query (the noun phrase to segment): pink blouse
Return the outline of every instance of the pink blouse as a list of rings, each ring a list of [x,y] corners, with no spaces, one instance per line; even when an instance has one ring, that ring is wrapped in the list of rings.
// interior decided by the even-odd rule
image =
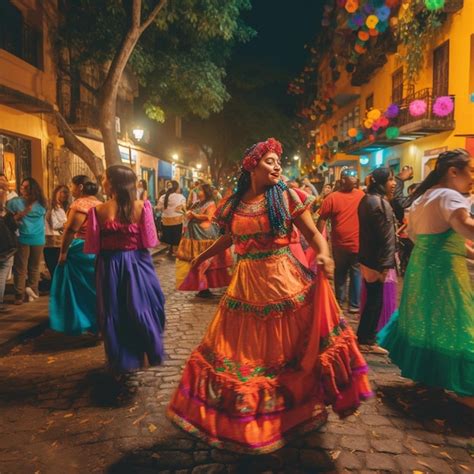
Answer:
[[[93,254],[99,254],[101,250],[130,250],[143,249],[155,247],[158,243],[152,208],[149,201],[145,201],[141,217],[138,223],[126,224],[121,223],[116,220],[108,220],[101,226],[98,220],[95,208],[89,211],[87,222],[87,229],[84,249],[84,253]]]

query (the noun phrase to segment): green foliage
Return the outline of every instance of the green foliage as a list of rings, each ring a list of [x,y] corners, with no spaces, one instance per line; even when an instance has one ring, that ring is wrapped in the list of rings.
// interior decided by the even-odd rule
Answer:
[[[239,63],[239,67],[229,73],[230,80],[228,85],[231,98],[225,105],[223,111],[213,115],[207,120],[191,120],[187,125],[190,135],[197,141],[203,145],[211,148],[210,163],[214,181],[222,178],[223,174],[236,169],[246,148],[255,143],[272,136],[281,141],[284,147],[284,155],[292,155],[298,147],[299,141],[298,131],[293,127],[294,121],[294,115],[291,103],[292,99],[282,94],[287,102],[283,103],[275,103],[275,89],[280,88],[284,91],[286,87],[286,76],[284,72],[255,63],[248,62],[244,64]]]
[[[184,115],[192,114],[207,118],[210,113],[220,111],[229,97],[223,82],[226,62],[236,42],[248,41],[255,32],[243,23],[240,17],[241,12],[251,8],[250,0],[170,0],[138,42],[129,61],[129,65],[139,82],[147,116],[161,122],[164,118],[163,110]],[[71,58],[78,66],[89,62],[101,64],[113,59],[130,26],[131,2],[116,0],[105,0],[99,3],[93,0],[64,0],[61,5],[62,17],[57,36],[58,47],[68,48],[72,52]],[[158,1],[142,0],[142,20],[146,17]]]
[[[400,42],[404,47],[405,52],[401,55],[401,59],[405,62],[407,79],[409,84],[414,84],[425,64],[425,55],[427,46],[437,34],[446,16],[442,11],[436,10],[431,11],[427,9],[423,0],[412,0],[400,19],[398,29],[398,38]]]

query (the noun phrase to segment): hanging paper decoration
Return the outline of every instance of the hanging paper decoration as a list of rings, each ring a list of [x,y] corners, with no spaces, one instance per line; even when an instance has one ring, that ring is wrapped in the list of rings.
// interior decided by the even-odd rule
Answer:
[[[356,141],[361,141],[364,137],[364,135],[362,131],[359,131],[356,136]]]
[[[411,116],[416,117],[417,117],[421,116],[425,114],[427,109],[427,104],[425,100],[421,100],[419,99],[411,102],[409,106],[409,111]]]
[[[379,18],[375,15],[369,15],[367,18],[365,23],[368,28],[370,29],[374,29],[377,25],[379,21]]]
[[[363,41],[367,41],[369,38],[370,37],[368,32],[364,30],[360,30],[358,34],[358,36],[359,40]]]
[[[376,15],[382,23],[389,19],[390,13],[390,8],[384,5],[385,6],[380,7],[376,9]]]
[[[381,116],[377,121],[380,127],[383,128],[387,127],[389,125],[389,121],[387,117],[383,116]]]
[[[389,139],[396,139],[400,135],[400,131],[398,127],[388,127],[386,131],[386,137]]]
[[[376,31],[377,31],[380,33],[384,33],[388,28],[388,23],[384,21],[382,21],[378,23],[376,27]]]
[[[373,120],[369,119],[366,119],[364,122],[364,127],[368,129],[372,128],[373,124]]]
[[[454,104],[453,99],[449,96],[439,96],[435,101],[433,105],[433,113],[439,117],[443,117],[447,116],[452,113],[454,108]]]
[[[378,109],[374,108],[367,113],[367,118],[373,121],[374,121],[380,118],[381,116],[381,111]]]
[[[345,3],[345,8],[348,13],[353,13],[358,10],[359,5],[358,1],[354,0],[347,0],[346,5]]]
[[[387,108],[387,109],[385,112],[385,117],[389,118],[387,119],[392,119],[397,117],[399,114],[400,109],[399,108],[397,104],[393,103]]]
[[[433,11],[438,10],[443,8],[445,4],[445,0],[425,0],[425,5],[428,10]]]
[[[352,137],[356,137],[356,136],[358,132],[359,131],[355,128],[350,128],[348,131],[348,133],[349,137],[354,138]]]
[[[357,14],[352,15],[352,19],[355,25],[360,28],[361,27],[363,26],[365,21],[365,17],[364,15],[360,13],[355,13]]]

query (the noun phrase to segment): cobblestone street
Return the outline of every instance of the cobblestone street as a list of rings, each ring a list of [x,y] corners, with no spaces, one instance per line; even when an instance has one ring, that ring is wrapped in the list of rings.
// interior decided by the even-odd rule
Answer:
[[[82,472],[140,473],[163,472],[189,473],[318,472],[459,472],[474,472],[473,448],[474,415],[440,391],[427,390],[400,377],[396,368],[382,356],[369,356],[372,383],[378,397],[362,406],[359,412],[342,422],[332,413],[328,424],[319,431],[311,433],[269,456],[243,456],[211,448],[175,428],[165,417],[166,406],[179,379],[181,370],[192,349],[199,341],[214,312],[218,299],[200,301],[191,294],[174,292],[174,264],[165,257],[159,256],[154,260],[167,298],[166,360],[163,366],[134,373],[125,382],[126,390],[111,379],[105,371],[103,346],[90,337],[75,338],[60,336],[49,331],[14,348],[0,360],[0,473],[67,473]]]

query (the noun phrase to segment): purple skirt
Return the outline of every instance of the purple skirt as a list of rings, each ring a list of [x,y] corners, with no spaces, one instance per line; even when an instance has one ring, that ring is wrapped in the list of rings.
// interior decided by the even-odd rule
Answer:
[[[397,293],[398,281],[397,274],[395,269],[389,269],[386,279],[383,285],[383,302],[381,311],[379,317],[377,328],[377,333],[386,325],[397,308]],[[367,298],[367,293],[364,280],[362,277],[360,314],[362,314],[364,310]]]
[[[164,304],[165,300],[148,250],[141,250],[123,251],[102,251],[97,258],[96,276],[97,298],[97,316],[104,340],[109,369],[115,372],[125,372],[141,368],[144,364],[144,357],[146,353],[150,365],[159,365],[163,358],[163,344],[162,335],[165,324]]]

